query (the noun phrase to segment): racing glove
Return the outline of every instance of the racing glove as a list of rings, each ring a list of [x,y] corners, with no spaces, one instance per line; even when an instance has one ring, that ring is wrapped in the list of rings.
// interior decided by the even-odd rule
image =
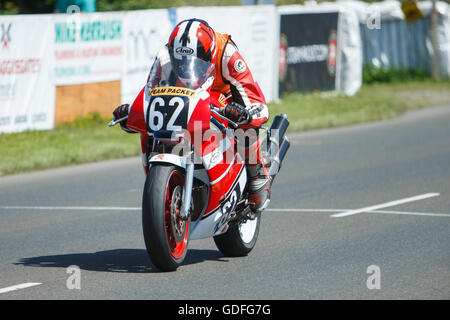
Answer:
[[[223,110],[223,115],[234,122],[239,125],[243,125],[249,123],[251,120],[251,115],[247,109],[238,103],[234,102],[230,102],[232,103],[227,104]]]
[[[117,120],[123,118],[123,117],[128,116],[129,110],[129,104],[125,104],[118,106],[113,112],[113,116],[115,120]],[[125,131],[131,133],[133,133],[136,132],[130,129],[126,126],[127,120],[128,119],[125,119],[120,122],[119,123],[121,127],[121,129]]]
[[[114,119],[117,120],[124,117],[128,115],[129,111],[129,104],[124,104],[119,106],[113,111],[113,113]]]

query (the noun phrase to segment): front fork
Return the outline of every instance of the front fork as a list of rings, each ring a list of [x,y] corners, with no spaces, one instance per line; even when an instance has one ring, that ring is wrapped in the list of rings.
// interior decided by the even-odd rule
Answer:
[[[181,219],[186,220],[188,220],[190,215],[190,211],[192,196],[192,192],[194,172],[194,166],[195,168],[194,159],[194,154],[193,150],[191,150],[191,154],[187,157],[186,170],[185,183],[183,193],[183,203],[182,210],[180,215]]]

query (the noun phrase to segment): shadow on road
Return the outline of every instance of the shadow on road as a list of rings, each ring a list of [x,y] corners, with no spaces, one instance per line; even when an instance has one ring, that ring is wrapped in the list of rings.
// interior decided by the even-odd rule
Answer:
[[[66,268],[72,265],[75,265],[84,270],[107,272],[138,273],[158,273],[159,271],[151,262],[145,249],[116,249],[114,250],[101,251],[93,253],[79,253],[59,255],[41,256],[27,258],[23,258],[14,264],[35,267],[55,267]],[[208,250],[190,249],[182,265],[187,265],[199,263],[205,261],[220,261],[227,262],[222,258],[224,257],[218,250]]]

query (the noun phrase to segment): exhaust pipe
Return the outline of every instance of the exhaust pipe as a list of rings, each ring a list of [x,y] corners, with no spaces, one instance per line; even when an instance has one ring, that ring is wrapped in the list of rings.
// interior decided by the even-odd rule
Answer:
[[[288,138],[285,136],[282,141],[279,148],[279,151],[275,156],[271,157],[271,164],[268,170],[269,175],[271,178],[272,182],[278,173],[281,167],[281,165],[290,146],[290,142]]]
[[[268,133],[267,149],[269,156],[274,156],[277,152],[283,137],[284,136],[289,125],[289,121],[286,114],[280,114],[275,116],[271,126]]]
[[[268,157],[266,165],[268,166],[268,171],[272,182],[279,171],[283,160],[290,146],[289,139],[284,135],[286,132],[289,125],[289,121],[286,114],[280,114],[276,115],[273,121],[268,133],[267,148],[267,153]]]
[[[280,147],[279,154],[278,156],[280,161],[280,165],[282,163],[287,152],[290,146],[290,142],[287,136],[285,136],[282,141]]]

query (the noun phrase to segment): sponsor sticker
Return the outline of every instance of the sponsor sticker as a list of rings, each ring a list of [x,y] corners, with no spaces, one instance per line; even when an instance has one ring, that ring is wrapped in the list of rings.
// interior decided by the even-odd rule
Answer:
[[[183,56],[192,55],[194,52],[195,51],[191,48],[187,47],[179,47],[174,51],[178,54]]]
[[[171,95],[182,96],[193,97],[195,93],[195,91],[186,88],[178,87],[157,87],[159,88],[154,88],[150,90],[148,95],[150,96]]]
[[[234,64],[234,68],[237,72],[241,73],[245,72],[246,68],[246,65],[244,61],[240,59],[238,59]]]

